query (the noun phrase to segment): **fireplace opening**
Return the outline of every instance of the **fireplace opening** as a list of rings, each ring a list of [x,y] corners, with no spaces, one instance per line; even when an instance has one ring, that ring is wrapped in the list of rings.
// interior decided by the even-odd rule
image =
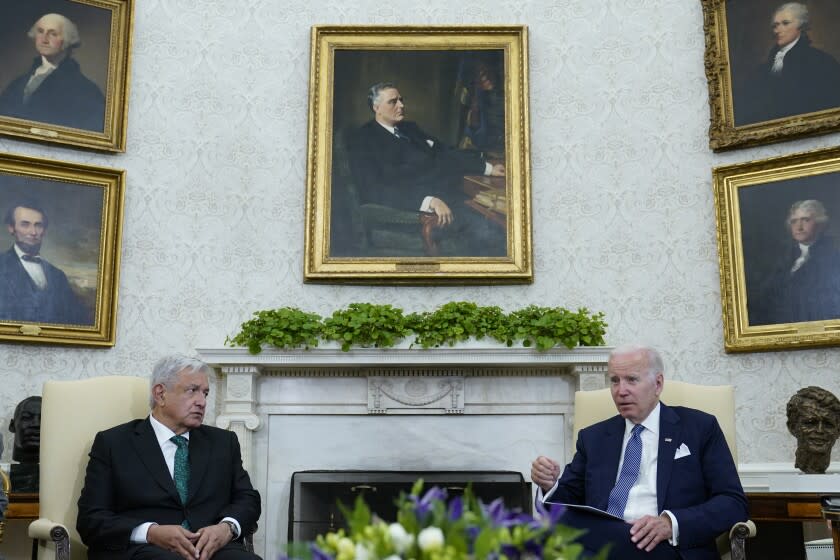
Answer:
[[[409,493],[416,480],[420,478],[424,479],[424,490],[436,486],[446,489],[449,498],[462,495],[469,482],[477,498],[487,504],[498,498],[502,498],[506,507],[511,509],[516,508],[530,514],[532,510],[532,495],[531,482],[526,481],[519,471],[342,471],[311,470],[295,472],[292,476],[289,510],[289,541],[301,542],[314,540],[317,535],[345,527],[345,520],[338,506],[339,502],[351,508],[357,496],[362,493],[371,511],[387,522],[396,521],[397,509],[395,503],[401,492]]]

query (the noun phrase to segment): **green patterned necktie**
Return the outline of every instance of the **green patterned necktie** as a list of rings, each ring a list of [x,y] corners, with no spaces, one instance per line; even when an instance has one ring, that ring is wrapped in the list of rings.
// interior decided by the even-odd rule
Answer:
[[[188,447],[188,440],[180,435],[175,435],[169,439],[178,447],[174,457],[174,481],[183,506],[187,501],[189,481],[190,474],[188,458],[189,454]],[[189,529],[189,522],[185,519],[181,525],[185,528]]]

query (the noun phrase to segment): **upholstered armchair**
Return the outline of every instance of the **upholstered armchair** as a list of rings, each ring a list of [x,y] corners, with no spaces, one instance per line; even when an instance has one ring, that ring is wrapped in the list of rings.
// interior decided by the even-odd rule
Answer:
[[[359,187],[356,183],[351,170],[347,145],[346,132],[338,131],[335,136],[333,146],[332,189],[331,204],[333,216],[331,227],[331,246],[337,250],[335,256],[437,256],[441,249],[433,238],[432,231],[436,226],[436,217],[374,203],[362,203],[359,199]]]
[[[716,416],[737,466],[734,389],[732,386],[705,386],[666,379],[660,399],[668,405],[692,407]],[[578,432],[583,428],[613,416],[617,413],[609,389],[575,392],[574,423],[573,441],[577,441]],[[736,560],[745,560],[745,540],[755,535],[756,529],[752,521],[734,524],[728,535],[722,535],[718,540],[718,548],[723,559]]]
[[[53,559],[60,560],[81,560],[87,557],[86,550],[75,528],[77,515],[77,503],[84,480],[90,447],[96,433],[129,420],[146,416],[149,412],[149,380],[144,378],[121,376],[108,376],[74,381],[46,381],[43,387],[40,463],[40,518],[30,524],[28,532],[30,537],[37,540],[37,560]]]

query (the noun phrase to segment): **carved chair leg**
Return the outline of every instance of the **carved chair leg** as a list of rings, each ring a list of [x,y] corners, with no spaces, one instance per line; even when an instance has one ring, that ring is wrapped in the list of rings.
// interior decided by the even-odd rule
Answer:
[[[745,544],[748,537],[750,537],[750,528],[745,524],[739,524],[730,532],[730,544],[731,560],[746,560]]]
[[[432,233],[433,229],[437,226],[437,216],[433,214],[421,214],[419,218],[421,226],[421,233],[425,255],[428,256],[434,257],[439,255],[439,248],[438,244],[434,239]]]

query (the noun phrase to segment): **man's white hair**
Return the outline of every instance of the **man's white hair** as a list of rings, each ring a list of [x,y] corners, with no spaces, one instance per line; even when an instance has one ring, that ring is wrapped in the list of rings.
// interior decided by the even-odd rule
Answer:
[[[664,367],[662,359],[658,351],[651,347],[639,345],[626,344],[614,348],[610,353],[608,361],[612,361],[613,357],[641,353],[645,356],[648,369],[646,373],[653,377],[660,373],[664,374]]]
[[[773,15],[774,16],[780,12],[785,11],[790,11],[798,23],[798,28],[802,30],[806,29],[809,23],[809,12],[806,5],[798,2],[790,2],[783,4],[776,9]]]
[[[793,203],[789,211],[786,223],[790,228],[790,217],[798,210],[811,214],[817,224],[822,225],[826,224],[829,219],[827,212],[824,206],[820,201],[812,199],[807,200],[801,200]]]
[[[37,27],[38,23],[47,18],[60,20],[62,26],[63,48],[64,51],[77,47],[81,44],[77,26],[69,19],[61,14],[53,13],[49,13],[44,15],[36,21],[30,29],[27,35],[31,38],[35,38],[37,31]]]

